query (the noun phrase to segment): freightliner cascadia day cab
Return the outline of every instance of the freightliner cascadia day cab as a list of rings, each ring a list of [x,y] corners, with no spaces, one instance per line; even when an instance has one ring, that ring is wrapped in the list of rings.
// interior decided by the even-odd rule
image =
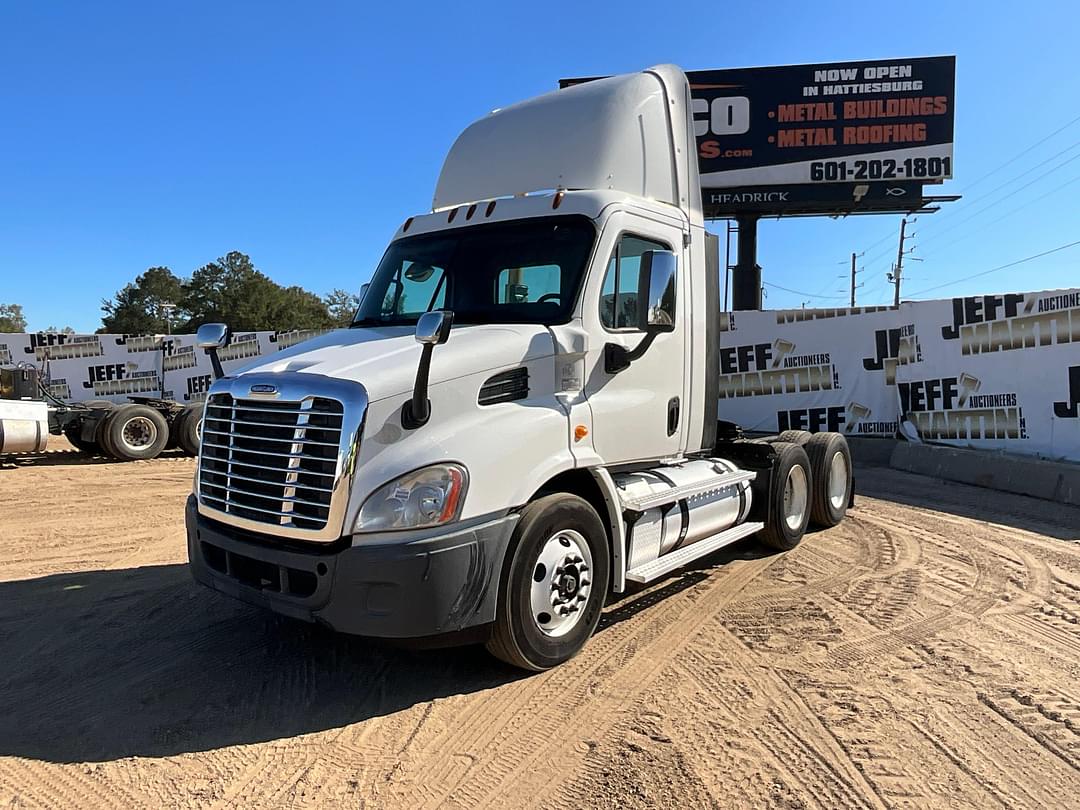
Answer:
[[[704,229],[688,82],[679,68],[662,66],[564,89],[494,112],[471,125],[459,136],[442,166],[431,213],[405,218],[374,273],[351,328],[324,334],[214,383],[206,401],[195,490],[186,507],[190,566],[197,581],[248,602],[351,634],[388,638],[483,638],[492,654],[518,667],[543,671],[573,656],[593,633],[609,595],[662,576],[752,533],[772,548],[791,549],[812,521],[825,527],[840,522],[853,495],[850,456],[842,435],[793,433],[752,441],[718,418],[720,353],[717,243]],[[209,350],[226,344],[227,328],[212,323],[198,337]]]

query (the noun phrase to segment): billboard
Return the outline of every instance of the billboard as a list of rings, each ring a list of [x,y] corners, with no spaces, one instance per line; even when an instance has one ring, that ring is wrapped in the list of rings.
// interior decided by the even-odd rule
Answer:
[[[952,177],[955,56],[932,57],[688,72],[703,188],[840,183],[939,181]]]
[[[793,213],[907,212],[919,209],[924,203],[922,186],[953,177],[955,55],[687,72],[706,216],[716,217],[748,213],[774,214]],[[563,79],[559,85],[564,87],[590,79]]]

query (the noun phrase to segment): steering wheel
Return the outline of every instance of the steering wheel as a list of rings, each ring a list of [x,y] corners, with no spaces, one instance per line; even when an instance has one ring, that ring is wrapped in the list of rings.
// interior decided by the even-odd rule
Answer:
[[[554,299],[561,303],[561,293],[555,292],[549,293],[543,295],[537,299],[536,303],[544,303],[551,299]]]

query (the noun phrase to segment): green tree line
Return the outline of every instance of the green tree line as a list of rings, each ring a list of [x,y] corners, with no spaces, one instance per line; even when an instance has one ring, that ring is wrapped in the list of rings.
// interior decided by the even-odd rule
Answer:
[[[187,278],[179,277],[167,267],[150,267],[109,299],[102,299],[102,326],[99,332],[137,334],[175,332],[188,334],[207,322],[226,322],[236,331],[322,329],[348,325],[358,304],[358,296],[338,288],[323,297],[297,286],[282,287],[256,268],[247,254],[234,251],[197,269]]]

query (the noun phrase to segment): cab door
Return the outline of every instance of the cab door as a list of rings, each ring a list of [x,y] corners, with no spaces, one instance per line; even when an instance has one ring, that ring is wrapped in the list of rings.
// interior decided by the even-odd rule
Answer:
[[[607,465],[676,456],[682,451],[687,393],[684,388],[688,328],[684,298],[687,285],[682,227],[624,212],[611,215],[601,235],[595,264],[589,278],[581,320],[589,332],[585,393],[592,412],[592,439],[595,452]],[[652,250],[675,251],[678,264],[674,331],[659,334],[643,356],[618,373],[605,368],[606,344],[618,344],[630,352],[645,338],[645,332],[638,328],[637,295],[642,253]]]

